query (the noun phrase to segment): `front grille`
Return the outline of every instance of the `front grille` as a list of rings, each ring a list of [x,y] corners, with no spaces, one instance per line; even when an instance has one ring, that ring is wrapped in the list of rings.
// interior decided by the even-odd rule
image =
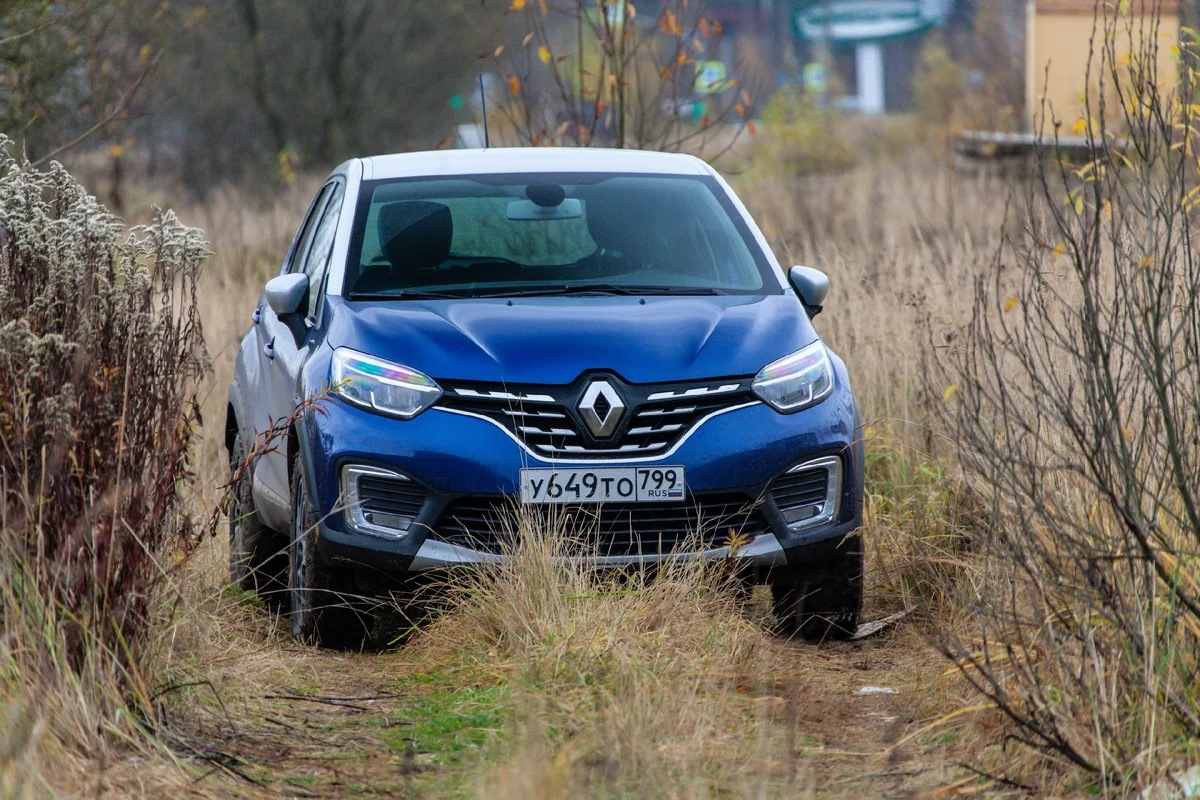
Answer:
[[[821,459],[801,466],[777,478],[769,487],[772,500],[790,527],[798,527],[831,518],[836,509],[840,459],[834,457]]]
[[[526,506],[519,512],[511,498],[465,498],[453,502],[445,509],[434,528],[434,536],[442,541],[491,553],[500,552],[506,542],[512,542],[518,528],[516,513],[524,513],[547,528],[576,542],[583,553],[615,556],[664,553],[672,552],[685,543],[706,549],[725,545],[732,536],[750,538],[767,530],[767,521],[753,500],[741,494],[723,493],[694,496],[691,502],[675,503],[608,504],[599,506]]]
[[[699,423],[714,412],[757,401],[750,388],[752,378],[734,378],[709,381],[651,385],[626,383],[609,374],[588,374],[567,386],[541,385],[460,384],[441,380],[445,392],[438,404],[447,409],[485,417],[501,425],[535,453],[550,458],[622,458],[659,455],[666,452]],[[620,423],[611,434],[602,437],[593,433],[579,407],[588,388],[594,381],[606,381],[624,403],[616,408],[602,393],[591,408],[597,418],[604,420],[613,412],[621,415]]]

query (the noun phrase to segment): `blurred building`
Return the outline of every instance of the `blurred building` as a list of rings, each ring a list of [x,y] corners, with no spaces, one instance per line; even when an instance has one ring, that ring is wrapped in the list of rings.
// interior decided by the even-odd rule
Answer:
[[[809,61],[820,60],[821,49],[827,49],[837,87],[841,89],[843,107],[871,115],[908,109],[913,103],[913,79],[921,47],[928,33],[947,25],[956,6],[956,0],[803,0],[793,5],[790,17],[791,27]]]
[[[1031,131],[1052,132],[1055,125],[1065,125],[1068,132],[1084,114],[1085,96],[1089,94],[1093,108],[1098,108],[1099,94],[1100,50],[1104,36],[1102,30],[1104,9],[1094,0],[1029,0],[1026,9],[1027,38],[1026,57],[1026,119]],[[1126,0],[1120,8],[1123,15],[1114,44],[1118,61],[1125,58],[1130,48],[1151,47],[1156,51],[1158,81],[1174,81],[1178,68],[1177,46],[1180,32],[1180,0]],[[1113,106],[1114,112],[1119,113],[1119,106]]]
[[[759,69],[758,81],[771,87],[801,81],[843,108],[871,115],[912,109],[914,102],[913,80],[922,46],[928,36],[939,29],[955,30],[969,27],[973,0],[704,0],[704,14],[722,24],[717,57],[744,70],[748,61]],[[639,12],[657,13],[663,0],[644,0],[638,3]],[[1021,0],[995,0],[1015,7],[1014,18],[1018,20]]]

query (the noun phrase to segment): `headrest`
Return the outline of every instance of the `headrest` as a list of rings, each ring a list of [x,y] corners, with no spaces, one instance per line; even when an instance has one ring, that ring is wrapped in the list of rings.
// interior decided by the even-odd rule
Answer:
[[[647,207],[646,203],[633,194],[614,193],[601,202],[588,203],[586,222],[589,234],[598,247],[630,253],[646,254],[657,240],[659,223],[657,214]]]
[[[426,201],[396,201],[381,207],[378,215],[377,226],[382,251],[394,268],[421,269],[436,267],[445,260],[450,251],[453,229],[452,217],[449,208],[444,204]]]

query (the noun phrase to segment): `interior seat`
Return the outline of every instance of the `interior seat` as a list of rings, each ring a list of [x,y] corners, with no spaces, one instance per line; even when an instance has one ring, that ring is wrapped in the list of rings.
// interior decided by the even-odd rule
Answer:
[[[420,200],[391,202],[380,207],[377,219],[377,229],[382,253],[389,263],[364,265],[353,287],[353,291],[365,293],[394,291],[409,286],[431,285],[440,282],[435,271],[443,264],[450,252],[453,235],[453,221],[449,207],[441,203]]]

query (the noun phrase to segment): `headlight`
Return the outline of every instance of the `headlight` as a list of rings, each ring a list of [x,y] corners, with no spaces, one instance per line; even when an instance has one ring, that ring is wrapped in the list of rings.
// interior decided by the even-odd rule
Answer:
[[[780,412],[793,412],[818,403],[833,391],[833,369],[828,353],[822,342],[817,341],[795,353],[771,363],[762,369],[753,381],[752,388],[762,400]]]
[[[331,369],[331,383],[335,394],[350,403],[379,413],[406,419],[413,418],[434,404],[442,396],[442,391],[435,381],[419,371],[380,359],[346,348],[339,348],[334,351]]]

